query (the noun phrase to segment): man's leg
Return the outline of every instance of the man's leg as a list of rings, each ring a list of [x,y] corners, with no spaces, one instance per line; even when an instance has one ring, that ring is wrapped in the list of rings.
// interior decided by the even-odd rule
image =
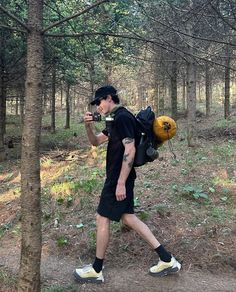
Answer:
[[[159,242],[155,237],[147,225],[141,221],[138,217],[133,214],[123,214],[122,219],[123,223],[127,225],[138,233],[158,254],[160,258],[160,260],[157,265],[154,266],[150,268],[149,273],[154,276],[162,276],[178,272],[181,268],[181,264],[167,251],[165,249]]]
[[[100,272],[102,269],[103,262],[105,255],[106,250],[108,246],[109,241],[109,237],[110,221],[109,219],[98,214],[97,213],[96,222],[97,226],[96,243],[96,258],[92,268],[94,268],[96,272]]]
[[[96,221],[97,225],[96,244],[96,257],[94,262],[93,265],[90,265],[79,268],[74,271],[74,275],[77,281],[82,282],[93,282],[100,283],[104,282],[104,279],[102,271],[104,256],[105,258],[105,254],[109,241],[109,233],[110,221],[109,219],[98,214],[97,213]]]
[[[122,215],[122,221],[123,223],[131,228],[139,234],[150,246],[154,249],[158,248],[161,244],[159,242],[155,237],[147,225],[139,219],[136,215],[132,214],[126,214]]]

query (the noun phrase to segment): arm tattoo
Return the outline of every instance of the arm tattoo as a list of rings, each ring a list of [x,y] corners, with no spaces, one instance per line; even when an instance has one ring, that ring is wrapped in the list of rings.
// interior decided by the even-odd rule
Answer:
[[[135,140],[132,138],[126,138],[122,141],[124,141],[124,144],[129,144],[133,142]]]
[[[130,154],[124,154],[123,159],[123,161],[127,161],[127,159],[129,155]]]
[[[134,159],[128,163],[128,165],[131,169],[132,168],[134,160]]]
[[[133,168],[132,167],[134,160],[133,158],[129,163],[127,160],[128,156],[130,155],[128,154],[124,154],[123,159],[123,161],[127,162],[126,161],[128,162],[128,164],[129,168]]]

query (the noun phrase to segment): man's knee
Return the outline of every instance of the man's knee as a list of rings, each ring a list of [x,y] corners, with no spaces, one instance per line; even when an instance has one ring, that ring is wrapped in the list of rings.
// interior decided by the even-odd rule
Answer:
[[[134,219],[134,216],[136,215],[132,214],[123,214],[121,219],[123,224],[129,226],[133,225],[131,224]]]
[[[102,226],[110,224],[109,223],[109,219],[106,217],[102,216],[99,214],[97,214],[96,217],[96,222],[97,226]]]

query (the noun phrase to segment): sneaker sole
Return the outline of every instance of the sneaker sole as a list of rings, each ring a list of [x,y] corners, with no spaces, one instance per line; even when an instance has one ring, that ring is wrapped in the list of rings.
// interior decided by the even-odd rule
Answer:
[[[170,274],[175,274],[179,272],[181,268],[181,264],[179,262],[176,267],[172,268],[168,268],[163,270],[162,271],[157,273],[153,273],[149,271],[149,273],[151,276],[158,277],[162,277],[166,276]]]
[[[73,274],[75,278],[76,281],[82,283],[95,283],[100,284],[104,283],[104,280],[99,279],[90,277],[91,278],[83,278],[79,276],[75,271]]]

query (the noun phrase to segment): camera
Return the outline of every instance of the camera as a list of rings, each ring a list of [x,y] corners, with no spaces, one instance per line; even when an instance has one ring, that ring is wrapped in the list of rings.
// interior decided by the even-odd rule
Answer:
[[[102,119],[101,114],[97,112],[94,112],[92,115],[92,120],[98,122],[100,122]]]
[[[146,151],[146,155],[152,160],[150,161],[153,161],[159,157],[159,154],[157,150],[150,146],[149,146]]]

